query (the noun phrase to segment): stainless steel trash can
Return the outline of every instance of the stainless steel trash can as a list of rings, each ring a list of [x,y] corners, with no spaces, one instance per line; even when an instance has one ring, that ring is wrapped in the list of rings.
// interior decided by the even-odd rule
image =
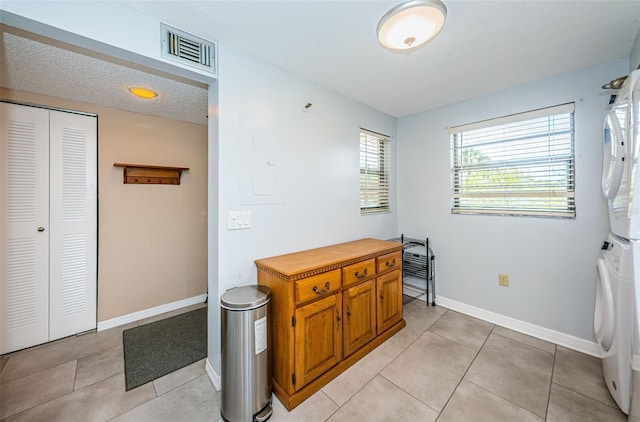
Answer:
[[[233,288],[225,292],[221,298],[221,413],[224,421],[236,422],[265,421],[272,415],[272,379],[271,354],[269,349],[268,310],[271,299],[271,291],[267,286],[252,285]]]

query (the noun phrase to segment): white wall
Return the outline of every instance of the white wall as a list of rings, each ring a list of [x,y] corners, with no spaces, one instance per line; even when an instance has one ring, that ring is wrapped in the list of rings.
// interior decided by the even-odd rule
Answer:
[[[389,238],[396,236],[396,218],[395,183],[392,182],[392,213],[372,216],[359,216],[359,126],[392,136],[392,155],[395,149],[396,119],[335,94],[230,47],[220,42],[219,117],[220,190],[218,291],[222,294],[230,287],[245,284],[255,284],[257,275],[254,260],[261,258],[368,237]],[[257,198],[252,195],[252,137],[249,129],[252,125],[269,131],[273,138],[273,145],[281,151],[273,160],[282,171],[282,190],[272,197]],[[245,230],[227,230],[228,212],[233,210],[251,211],[253,228]],[[314,104],[306,113],[301,110],[306,103]],[[253,205],[247,203],[260,201],[277,203]],[[220,351],[216,345],[210,350]]]
[[[209,87],[209,107],[208,148],[208,225],[207,229],[208,245],[208,303],[216,304],[215,300],[218,296],[218,269],[219,255],[218,238],[219,228],[217,223],[219,214],[218,205],[218,198],[220,189],[219,182],[219,139],[218,134],[219,130],[218,84]],[[220,350],[219,333],[215,332],[211,335],[212,330],[208,329],[208,347],[207,372],[218,389],[220,386],[219,351]],[[219,309],[211,305],[208,314],[208,327],[217,327],[220,323]],[[212,357],[216,357],[216,373],[209,373],[214,370],[212,364]]]
[[[628,60],[620,60],[601,65],[403,118],[398,121],[399,149],[398,153],[399,231],[413,237],[430,237],[436,258],[437,293],[443,297],[583,339],[593,341],[593,321],[596,276],[595,265],[602,242],[608,234],[607,205],[600,192],[602,160],[601,139],[602,122],[608,107],[609,93],[601,90],[603,84],[626,72]],[[568,102],[575,102],[576,219],[565,219],[456,215],[450,214],[450,143],[447,128],[453,126]],[[510,288],[498,287],[498,272],[510,274]]]
[[[159,55],[159,21],[149,16],[143,16],[115,2],[81,4],[76,2],[35,2],[3,1],[3,21],[15,26],[86,48],[93,48],[111,55],[211,83],[209,98],[209,259],[209,363],[219,375],[219,295],[232,286],[257,283],[254,259],[366,237],[390,238],[397,234],[396,192],[393,173],[391,192],[392,213],[362,217],[359,213],[359,126],[392,136],[392,155],[395,149],[396,119],[335,94],[227,46],[223,40],[219,40],[219,81],[208,80],[197,74],[186,75],[183,69],[163,62]],[[277,202],[276,204],[248,205],[257,199],[251,195],[252,147],[249,124],[268,129],[281,152],[277,157],[282,174],[282,188],[275,198],[258,198],[258,202]],[[252,229],[227,231],[227,217],[230,210],[247,210],[252,212]],[[127,31],[114,31],[102,23],[108,22]],[[307,113],[301,111],[307,102],[314,104]]]

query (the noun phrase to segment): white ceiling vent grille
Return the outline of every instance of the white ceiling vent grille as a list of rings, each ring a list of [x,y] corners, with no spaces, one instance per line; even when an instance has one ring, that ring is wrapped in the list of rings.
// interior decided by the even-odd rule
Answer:
[[[217,56],[216,44],[212,42],[161,23],[162,43],[162,57],[174,61],[200,69],[217,76],[216,58]]]

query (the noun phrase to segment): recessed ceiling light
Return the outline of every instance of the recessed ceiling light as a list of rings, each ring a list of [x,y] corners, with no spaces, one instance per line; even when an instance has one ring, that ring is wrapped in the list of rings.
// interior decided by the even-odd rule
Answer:
[[[138,97],[148,99],[155,98],[158,94],[154,91],[145,88],[139,87],[129,87],[128,90],[134,95]]]
[[[439,0],[412,0],[398,5],[391,9],[383,16],[378,25],[377,30],[379,42],[385,47],[394,51],[409,52],[421,47],[437,35],[443,28],[447,12],[446,6]]]

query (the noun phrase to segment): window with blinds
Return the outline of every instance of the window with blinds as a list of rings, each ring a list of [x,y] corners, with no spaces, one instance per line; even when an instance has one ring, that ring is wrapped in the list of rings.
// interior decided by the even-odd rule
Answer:
[[[386,212],[390,212],[389,201],[389,175],[390,165],[389,138],[388,136],[361,129],[360,136],[360,203],[361,215]]]
[[[450,128],[452,160],[452,213],[558,217],[574,218],[576,214],[575,203],[574,118],[574,104],[571,103]]]

